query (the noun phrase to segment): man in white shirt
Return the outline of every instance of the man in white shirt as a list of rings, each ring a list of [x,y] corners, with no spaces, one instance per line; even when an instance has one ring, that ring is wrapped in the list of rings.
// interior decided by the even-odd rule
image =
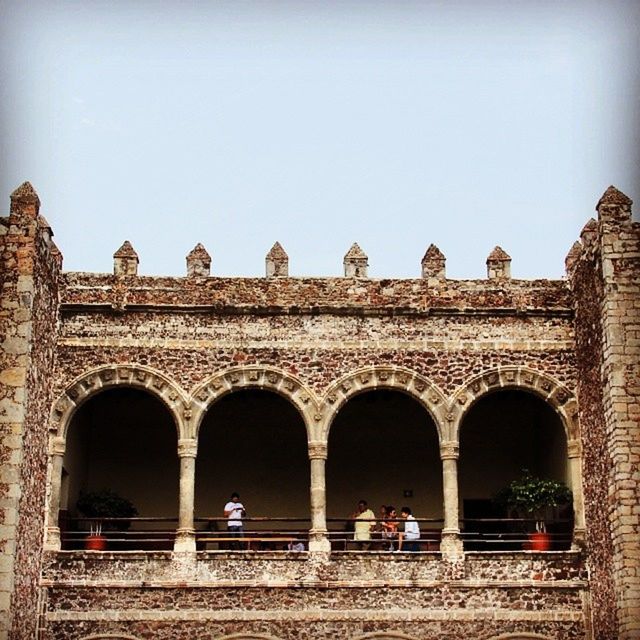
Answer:
[[[224,515],[227,519],[227,529],[229,537],[237,537],[239,538],[243,536],[243,526],[242,517],[246,516],[246,512],[243,505],[240,501],[239,493],[233,492],[228,503],[224,506]],[[240,547],[239,543],[234,542],[230,546],[231,549],[239,549]]]
[[[418,523],[412,514],[412,509],[406,506],[401,508],[401,517],[405,519],[404,531],[399,533],[399,538],[398,551],[416,552],[419,550],[417,541],[420,537],[420,531]]]

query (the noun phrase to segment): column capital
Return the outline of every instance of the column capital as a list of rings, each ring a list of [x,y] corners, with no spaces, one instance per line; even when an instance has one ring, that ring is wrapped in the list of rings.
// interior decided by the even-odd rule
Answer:
[[[449,441],[440,443],[440,456],[442,460],[451,459],[457,460],[459,457],[459,443],[456,441]]]
[[[309,459],[322,459],[326,460],[327,456],[327,444],[323,442],[311,442],[308,446],[308,453]]]
[[[178,439],[178,455],[180,458],[187,457],[195,458],[197,455],[198,442],[194,439]]]
[[[580,441],[581,440],[573,439],[567,441],[567,454],[568,458],[577,458],[581,457],[582,453],[582,445]]]
[[[64,456],[66,449],[66,441],[63,437],[55,436],[50,439],[50,445],[49,449],[51,455],[55,455]]]

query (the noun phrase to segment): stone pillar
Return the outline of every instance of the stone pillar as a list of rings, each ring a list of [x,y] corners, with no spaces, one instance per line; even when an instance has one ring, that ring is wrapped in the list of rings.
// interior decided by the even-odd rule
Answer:
[[[63,464],[64,456],[66,448],[65,438],[56,437],[52,438],[50,452],[51,456],[50,489],[46,531],[45,550],[61,550],[61,541],[59,523],[59,514],[61,495],[61,488]]]
[[[487,277],[490,279],[511,279],[510,265],[511,263],[511,258],[501,247],[496,246],[488,257],[486,262],[487,266]]]
[[[276,242],[266,256],[266,277],[288,277],[288,256],[279,242]]]
[[[2,276],[2,294],[0,298],[0,448],[3,457],[0,489],[0,638],[36,638],[41,567],[46,513],[47,465],[49,458],[48,410],[52,402],[51,373],[55,366],[55,346],[58,327],[58,295],[60,254],[54,255],[51,229],[40,213],[40,199],[30,183],[25,182],[11,194],[9,217],[0,217],[0,272]]]
[[[195,466],[197,451],[197,441],[193,439],[179,439],[178,444],[178,455],[180,459],[179,509],[179,519],[174,548],[178,552],[195,552],[196,548],[195,539],[194,512],[195,480]]]
[[[198,243],[190,253],[186,256],[187,272],[187,277],[206,277],[210,276],[211,257],[201,243]]]
[[[584,547],[586,530],[582,484],[582,448],[579,440],[569,440],[567,444],[569,471],[573,496],[574,528],[572,539],[572,549],[578,550]]]
[[[457,461],[459,457],[459,443],[454,441],[440,443],[440,456],[442,461],[443,477],[444,509],[444,525],[442,533],[441,552],[450,559],[457,559],[463,555],[463,545],[460,537],[459,520],[459,506]]]
[[[310,483],[311,525],[309,533],[309,551],[330,552],[330,543],[327,537],[326,510],[326,494],[325,467],[327,455],[327,444],[322,442],[309,443],[310,472],[311,476]]]
[[[601,306],[602,346],[601,377],[607,451],[612,465],[608,477],[601,480],[606,483],[608,498],[605,507],[610,525],[613,553],[611,565],[614,579],[618,626],[618,639],[628,640],[640,638],[640,475],[638,471],[640,456],[640,275],[640,224],[632,220],[630,198],[611,185],[597,204],[599,235],[600,264],[603,298]]]
[[[362,278],[368,278],[368,258],[356,242],[354,243],[344,257],[343,263],[344,267],[344,273],[345,277]]]
[[[122,276],[133,275],[137,275],[139,259],[137,254],[133,248],[129,241],[125,241],[121,247],[113,254],[114,262],[114,274]]]
[[[444,280],[446,277],[445,265],[446,259],[444,255],[435,244],[430,244],[421,262],[422,270],[422,278],[426,278],[430,280]]]

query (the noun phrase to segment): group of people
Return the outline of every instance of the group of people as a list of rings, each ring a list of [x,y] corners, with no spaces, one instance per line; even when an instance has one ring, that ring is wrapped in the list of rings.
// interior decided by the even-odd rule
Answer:
[[[420,536],[420,529],[410,507],[406,506],[401,507],[399,519],[396,509],[391,505],[381,505],[379,517],[369,508],[366,500],[359,500],[356,511],[353,515],[354,531],[354,539],[362,550],[370,550],[374,542],[377,548],[391,551],[400,551],[415,552],[419,550],[418,543]],[[227,519],[227,532],[229,536],[241,538],[243,534],[243,517],[246,517],[246,511],[240,500],[239,494],[234,492],[224,507],[224,515]],[[296,540],[296,548],[290,545],[289,549],[295,551],[304,550],[304,544]],[[239,548],[239,543],[232,543],[230,548]]]
[[[411,507],[405,506],[401,508],[399,520],[396,509],[391,505],[382,505],[378,519],[369,507],[366,500],[359,500],[356,511],[353,515],[354,525],[354,539],[362,550],[368,550],[372,548],[372,544],[379,548],[390,551],[400,551],[415,552],[419,550],[418,543],[420,536],[420,530],[419,525],[412,513]],[[403,525],[401,530],[399,524]]]

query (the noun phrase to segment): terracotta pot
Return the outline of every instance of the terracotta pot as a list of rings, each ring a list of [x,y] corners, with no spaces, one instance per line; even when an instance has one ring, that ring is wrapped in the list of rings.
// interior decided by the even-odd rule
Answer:
[[[545,532],[538,532],[529,534],[529,543],[531,551],[548,551],[551,546],[551,542],[550,535]]]
[[[85,543],[85,549],[88,550],[98,551],[102,551],[106,550],[107,546],[107,537],[100,535],[91,535],[86,538]]]

